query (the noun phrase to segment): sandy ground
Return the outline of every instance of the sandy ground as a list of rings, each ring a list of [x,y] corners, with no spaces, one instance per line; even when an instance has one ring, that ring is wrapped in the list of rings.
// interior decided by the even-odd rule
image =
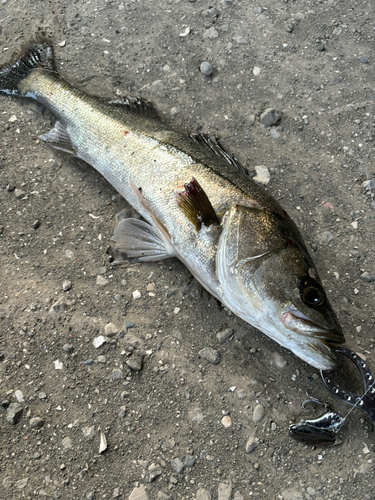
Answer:
[[[276,500],[375,498],[373,477],[374,439],[371,421],[358,410],[353,410],[339,434],[341,444],[325,449],[302,445],[288,437],[288,424],[324,412],[311,404],[305,413],[300,406],[308,393],[345,415],[349,408],[330,396],[315,370],[222,308],[213,297],[201,289],[178,260],[112,268],[106,254],[119,212],[130,207],[89,165],[49,148],[37,138],[53,126],[53,116],[18,100],[0,97],[0,355],[1,432],[0,451],[0,498],[5,499],[33,498],[92,499],[112,498],[167,499],[248,499],[253,497]],[[58,70],[65,79],[86,92],[111,98],[129,93],[148,98],[175,127],[219,136],[253,174],[255,166],[265,165],[272,174],[267,188],[296,221],[313,255],[327,291],[345,332],[348,347],[362,354],[374,370],[374,194],[362,184],[374,178],[374,3],[367,1],[342,0],[190,1],[28,1],[3,0],[0,9],[0,63],[6,62],[14,51],[40,31],[53,39]],[[282,117],[279,126],[267,129],[260,124],[260,114],[271,106]],[[213,365],[197,355],[205,345],[221,351],[221,363]],[[23,413],[17,423],[8,423],[9,404],[18,402]],[[205,77],[199,69],[202,60],[212,64],[213,74]],[[217,333],[231,327],[234,334],[219,344]],[[257,404],[264,408],[264,418],[254,423],[253,412]],[[96,350],[92,340],[107,333],[108,341]],[[106,435],[108,449],[99,455],[100,433]],[[128,363],[139,361],[143,357],[141,371],[130,370]],[[230,416],[231,427],[223,427],[222,416]],[[250,438],[258,445],[251,451],[245,449]],[[142,297],[133,300],[136,289]]]

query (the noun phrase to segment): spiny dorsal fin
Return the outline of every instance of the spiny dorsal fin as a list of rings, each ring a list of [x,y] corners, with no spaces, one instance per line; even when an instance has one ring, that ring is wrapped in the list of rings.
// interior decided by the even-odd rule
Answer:
[[[177,202],[180,208],[188,219],[195,227],[199,231],[203,223],[206,228],[214,224],[220,224],[214,209],[205,192],[196,179],[192,177],[192,180],[184,185],[185,190],[181,192],[177,192]]]
[[[205,145],[216,154],[221,157],[225,159],[229,164],[236,167],[240,171],[249,176],[249,171],[239,162],[237,158],[226,149],[218,138],[216,138],[213,140],[206,134],[190,134],[190,137],[195,141],[201,144]]]
[[[125,96],[119,99],[109,101],[109,103],[114,105],[120,109],[124,109],[128,112],[139,115],[149,118],[160,119],[160,117],[156,109],[152,103],[140,97]]]

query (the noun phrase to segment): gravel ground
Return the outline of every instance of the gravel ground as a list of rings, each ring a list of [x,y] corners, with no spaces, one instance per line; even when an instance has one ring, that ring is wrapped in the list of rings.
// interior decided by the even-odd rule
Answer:
[[[120,211],[132,209],[90,166],[45,146],[37,137],[53,127],[53,117],[36,106],[1,97],[0,102],[0,397],[1,401],[0,498],[103,499],[267,499],[278,500],[375,498],[373,471],[375,443],[372,422],[362,413],[354,409],[339,434],[341,444],[323,450],[295,442],[288,435],[289,424],[323,412],[309,404],[307,413],[300,408],[307,392],[345,415],[349,408],[330,397],[315,370],[227,311],[194,281],[185,267],[175,260],[113,268],[105,255]],[[59,73],[78,88],[103,97],[140,95],[155,103],[162,116],[177,128],[217,135],[254,175],[264,165],[271,176],[266,188],[294,218],[313,254],[325,286],[345,332],[348,347],[364,356],[375,370],[374,337],[374,137],[374,4],[369,1],[341,0],[266,0],[262,3],[246,0],[70,1],[2,0],[0,7],[0,64],[39,31],[53,39]],[[264,127],[264,111],[272,107],[281,118],[277,125]]]

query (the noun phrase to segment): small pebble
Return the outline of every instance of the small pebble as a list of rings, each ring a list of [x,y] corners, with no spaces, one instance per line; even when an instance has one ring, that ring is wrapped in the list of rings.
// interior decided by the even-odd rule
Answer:
[[[106,356],[102,355],[99,355],[97,359],[98,363],[105,364],[106,362]]]
[[[251,453],[254,449],[258,447],[259,443],[259,441],[253,436],[251,436],[248,440],[246,444],[245,449],[246,453]]]
[[[14,393],[15,396],[18,402],[20,403],[24,402],[24,397],[22,391],[18,390],[17,389]]]
[[[12,425],[14,425],[18,423],[22,415],[23,411],[23,409],[19,403],[12,403],[8,406],[7,411],[7,421]]]
[[[261,71],[262,70],[258,67],[254,67],[253,70],[254,77],[255,76],[259,76]]]
[[[95,500],[95,497],[94,492],[89,492],[86,496],[86,500]]]
[[[74,350],[74,349],[73,345],[69,344],[64,344],[63,349],[66,353],[71,354]]]
[[[117,498],[121,496],[121,494],[119,488],[115,488],[113,492],[113,493],[112,497],[115,498]]]
[[[203,34],[203,38],[213,39],[218,37],[219,35],[218,31],[213,27],[210,28],[205,30],[205,31]]]
[[[35,230],[39,228],[41,223],[40,220],[35,220],[32,225],[32,228]]]
[[[91,366],[93,363],[94,362],[93,359],[90,358],[81,362],[80,363],[81,366]]]
[[[268,108],[261,114],[260,118],[261,124],[265,126],[266,127],[270,127],[275,125],[280,122],[281,117],[277,114],[273,108]]]
[[[193,467],[196,461],[195,457],[192,455],[188,454],[185,456],[184,463],[184,467]]]
[[[106,336],[110,337],[115,335],[118,333],[119,329],[114,323],[110,323],[106,324],[104,329],[105,335]]]
[[[66,250],[65,253],[66,258],[71,259],[73,259],[74,255],[74,252],[70,250]]]
[[[108,280],[101,275],[98,275],[96,279],[96,284],[99,286],[104,286],[108,284]]]
[[[183,470],[184,466],[182,462],[179,458],[174,458],[176,459],[172,459],[170,463],[171,463],[172,468],[176,473],[180,474]]]
[[[231,484],[225,483],[219,483],[218,490],[218,500],[231,500],[232,492],[232,488]]]
[[[201,63],[200,67],[200,71],[201,71],[203,75],[208,76],[212,74],[213,70],[212,66],[209,62],[205,61]]]
[[[221,343],[222,343],[230,337],[233,333],[233,329],[229,328],[226,329],[220,332],[218,332],[216,336],[220,344]]]
[[[42,400],[46,399],[47,397],[46,393],[43,392],[39,392],[38,394],[38,398]]]
[[[263,419],[265,411],[262,405],[259,404],[255,406],[253,414],[253,422],[256,423],[260,422]]]
[[[68,280],[65,280],[62,285],[63,290],[65,291],[69,291],[72,287],[72,282]]]
[[[90,426],[92,427],[84,427],[82,428],[82,432],[84,436],[85,439],[89,441],[94,439],[96,435],[95,428],[95,426]]]
[[[120,369],[113,369],[112,372],[112,379],[115,380],[119,380],[123,378],[123,371]]]
[[[125,320],[124,324],[126,333],[129,329],[130,329],[135,327],[135,323],[133,321],[129,320]]]
[[[248,42],[247,38],[240,34],[235,34],[233,37],[233,39],[236,43],[241,44],[247,44]]]
[[[98,348],[104,344],[107,340],[103,335],[100,335],[93,340],[93,344],[95,348]]]
[[[118,415],[119,418],[124,418],[126,414],[126,410],[125,406],[124,406],[120,407],[120,409]]]
[[[26,194],[26,192],[22,190],[18,189],[15,189],[14,191],[15,195],[18,199],[23,198]]]
[[[141,297],[141,293],[137,290],[136,290],[131,294],[133,295],[133,299],[135,300],[140,298]]]
[[[287,364],[287,360],[286,360],[278,353],[274,353],[272,357],[276,366],[281,369],[284,368]]]
[[[201,358],[205,359],[210,363],[214,364],[218,364],[220,362],[221,358],[221,354],[219,350],[216,350],[210,347],[204,347],[203,349],[198,352],[198,354]]]
[[[363,64],[368,64],[369,62],[368,58],[361,56],[360,58],[360,62]]]
[[[316,43],[315,49],[320,52],[321,52],[325,51],[325,47],[323,43],[318,43],[317,45]]]
[[[328,231],[323,231],[325,232],[318,233],[316,237],[319,243],[323,245],[327,245],[333,239],[333,235],[332,233]]]
[[[63,368],[63,363],[61,361],[57,360],[55,360],[54,363],[55,369],[58,370],[62,370]]]
[[[209,491],[202,488],[200,488],[197,492],[195,498],[195,500],[211,500],[211,495]]]
[[[30,419],[29,425],[31,429],[40,429],[44,424],[44,420],[40,417],[34,417]]]
[[[65,437],[62,441],[61,443],[64,448],[67,449],[72,448],[72,442],[70,438],[71,437]]]
[[[180,113],[180,111],[181,111],[179,107],[173,107],[170,111],[172,117],[173,117]],[[133,295],[134,297],[134,292]],[[135,296],[134,298],[136,298]]]
[[[227,415],[223,417],[221,421],[222,425],[226,428],[227,428],[231,427],[232,423],[231,418]]]
[[[265,185],[269,183],[270,179],[270,173],[267,167],[262,165],[258,165],[260,166],[255,166],[256,174],[257,175],[253,177],[253,180],[261,184]]]
[[[15,483],[16,488],[20,490],[25,488],[28,482],[28,478],[23,478]]]
[[[128,500],[148,500],[148,497],[146,493],[144,485],[141,484],[139,487],[135,488],[134,488],[129,497]]]
[[[142,357],[138,355],[134,354],[126,361],[126,363],[131,369],[136,371],[140,371],[142,367]]]

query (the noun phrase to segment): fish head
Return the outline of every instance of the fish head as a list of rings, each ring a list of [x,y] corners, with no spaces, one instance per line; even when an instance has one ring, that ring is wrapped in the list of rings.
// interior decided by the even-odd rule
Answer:
[[[344,337],[336,316],[329,302],[313,262],[294,223],[285,213],[235,205],[228,210],[222,221],[222,229],[217,252],[217,274],[222,287],[227,306],[243,319],[253,325],[283,346],[289,349],[306,362],[319,369],[334,369],[337,361],[331,344],[344,343]]]

